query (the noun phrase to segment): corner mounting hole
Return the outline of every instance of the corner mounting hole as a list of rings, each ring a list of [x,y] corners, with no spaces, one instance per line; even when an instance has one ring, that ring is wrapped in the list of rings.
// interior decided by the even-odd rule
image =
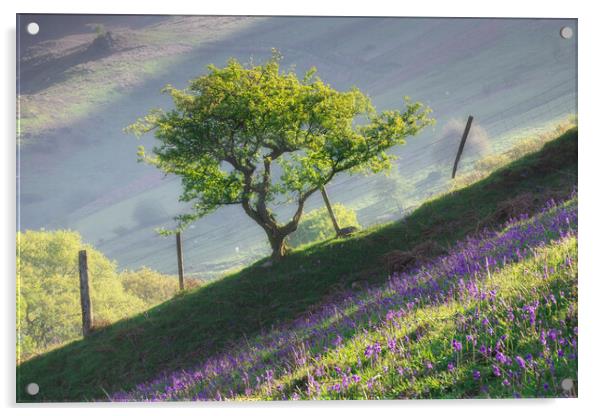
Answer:
[[[28,24],[26,28],[28,33],[31,35],[36,35],[38,34],[40,29],[39,25],[35,22],[32,22]]]
[[[26,391],[28,394],[32,396],[37,395],[40,389],[38,384],[36,383],[29,383],[26,387]]]
[[[567,26],[563,27],[562,27],[560,31],[560,36],[564,39],[569,39],[573,37],[573,31],[571,27]]]
[[[568,378],[564,379],[563,379],[561,383],[561,386],[563,390],[568,391],[572,389],[574,384],[572,379]]]

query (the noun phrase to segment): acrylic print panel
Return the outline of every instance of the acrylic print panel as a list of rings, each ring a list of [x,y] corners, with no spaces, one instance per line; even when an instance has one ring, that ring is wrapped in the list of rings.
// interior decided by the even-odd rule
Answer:
[[[577,20],[545,19],[58,15],[17,15],[18,58],[17,401],[24,402],[489,398],[577,397]]]

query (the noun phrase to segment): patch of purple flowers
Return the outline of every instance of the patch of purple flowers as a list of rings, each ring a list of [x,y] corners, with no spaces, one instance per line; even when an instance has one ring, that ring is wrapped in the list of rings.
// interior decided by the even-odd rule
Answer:
[[[506,320],[506,324],[530,334],[539,342],[541,359],[551,360],[550,367],[567,353],[576,357],[577,323],[569,320],[564,328],[542,327],[543,308],[558,308],[565,296],[546,294],[550,302],[524,301],[519,309],[498,303],[497,290],[484,287],[481,282],[503,267],[533,255],[533,249],[545,243],[577,234],[577,205],[560,206],[550,203],[538,218],[525,223],[525,218],[509,221],[503,233],[487,230],[458,243],[450,253],[426,264],[418,264],[413,270],[393,275],[383,287],[372,287],[360,292],[348,291],[293,321],[274,328],[242,345],[224,349],[222,353],[204,359],[193,368],[160,374],[153,380],[140,384],[128,392],[118,392],[111,395],[112,401],[227,400],[267,394],[280,399],[279,382],[283,376],[291,377],[302,368],[307,380],[299,390],[290,393],[290,399],[317,398],[329,394],[341,396],[360,387],[362,376],[350,372],[362,372],[362,365],[371,368],[390,353],[400,359],[412,359],[412,351],[406,346],[414,341],[407,336],[395,339],[386,332],[386,328],[399,327],[418,309],[426,305],[439,305],[450,301],[481,302],[498,305],[500,314],[495,317],[475,311],[465,313],[458,322],[459,340],[466,334],[466,345],[454,337],[450,343],[453,353],[442,359],[455,360],[461,358],[469,364],[478,359],[490,366],[494,377],[503,377],[502,386],[520,388],[521,376],[532,371],[548,371],[532,365],[536,359],[525,354],[526,360],[512,350],[506,334],[497,329],[499,320]],[[353,359],[354,371],[350,367],[344,372],[337,368],[323,364],[323,357],[342,347],[349,334],[362,338],[363,347]],[[394,365],[396,376],[410,381],[418,374],[415,368]],[[474,369],[465,376],[483,384],[491,374]],[[447,363],[448,377],[458,377],[461,363]],[[373,331],[381,336],[379,341],[368,341],[363,332]],[[365,377],[367,391],[373,391],[376,379]],[[427,331],[417,328],[411,335],[419,341]],[[424,367],[437,373],[430,361],[421,358]],[[575,266],[569,258],[562,267],[568,270]],[[554,273],[550,267],[542,272],[542,279]],[[360,359],[362,354],[372,363],[368,366]],[[566,341],[562,348],[556,347],[561,338]],[[337,383],[330,379],[336,373]],[[521,372],[515,368],[530,370]]]

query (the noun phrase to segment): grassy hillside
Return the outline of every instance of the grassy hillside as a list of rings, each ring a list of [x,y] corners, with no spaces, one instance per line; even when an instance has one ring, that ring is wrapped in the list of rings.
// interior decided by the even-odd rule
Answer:
[[[500,232],[488,230],[460,242],[449,253],[392,276],[386,284],[357,292],[348,291],[288,324],[280,326],[180,371],[162,375],[129,391],[111,394],[111,400],[128,401],[153,400],[250,400],[444,398],[494,397],[544,397],[575,396],[578,389],[561,387],[564,379],[577,380],[577,200],[573,198],[562,205],[551,201],[533,218],[512,219]]]
[[[386,281],[388,275],[387,264],[383,257],[392,250],[410,250],[425,240],[432,240],[445,248],[486,226],[497,226],[513,215],[537,212],[550,198],[566,199],[576,186],[577,170],[577,130],[573,129],[547,145],[540,151],[515,162],[470,186],[426,203],[401,222],[366,230],[347,240],[331,240],[298,250],[279,264],[260,263],[160,305],[143,314],[111,326],[83,341],[79,341],[26,362],[17,368],[18,383],[17,392],[19,401],[67,401],[101,399],[108,393],[131,389],[137,384],[153,378],[162,371],[188,367],[227,347],[241,343],[280,322],[292,319],[327,297],[347,289]],[[24,394],[24,388],[30,381],[40,384],[40,392],[34,399]]]

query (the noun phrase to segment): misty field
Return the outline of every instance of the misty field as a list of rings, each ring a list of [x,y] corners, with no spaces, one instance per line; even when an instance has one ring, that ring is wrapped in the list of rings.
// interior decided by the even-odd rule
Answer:
[[[251,58],[259,63],[269,56],[270,48],[278,48],[284,56],[283,67],[295,66],[300,75],[314,65],[323,79],[342,91],[354,86],[368,92],[378,110],[397,107],[405,94],[434,108],[437,124],[392,152],[396,156],[391,177],[336,177],[328,189],[332,199],[356,211],[361,226],[366,227],[399,219],[427,199],[450,189],[448,180],[462,127],[469,113],[486,134],[478,134],[490,154],[498,154],[522,139],[531,139],[575,112],[575,44],[557,37],[557,25],[571,22],[449,19],[280,18],[169,16],[83,18],[71,16],[69,22],[82,28],[76,33],[62,34],[23,50],[20,81],[21,223],[24,229],[73,229],[126,270],[146,266],[167,274],[177,273],[172,241],[156,235],[155,228],[173,226],[172,218],[188,207],[178,202],[179,180],[136,162],[137,140],[124,136],[123,129],[151,107],[168,104],[158,91],[169,82],[179,89],[211,63],[221,66],[232,56],[246,63]],[[198,221],[185,233],[186,273],[197,278],[214,279],[253,263],[269,252],[261,231],[236,207],[226,207]],[[111,49],[92,47],[96,38],[110,30],[113,41]],[[471,136],[459,174],[471,172],[472,140]],[[322,207],[320,197],[307,200],[307,211]]]

